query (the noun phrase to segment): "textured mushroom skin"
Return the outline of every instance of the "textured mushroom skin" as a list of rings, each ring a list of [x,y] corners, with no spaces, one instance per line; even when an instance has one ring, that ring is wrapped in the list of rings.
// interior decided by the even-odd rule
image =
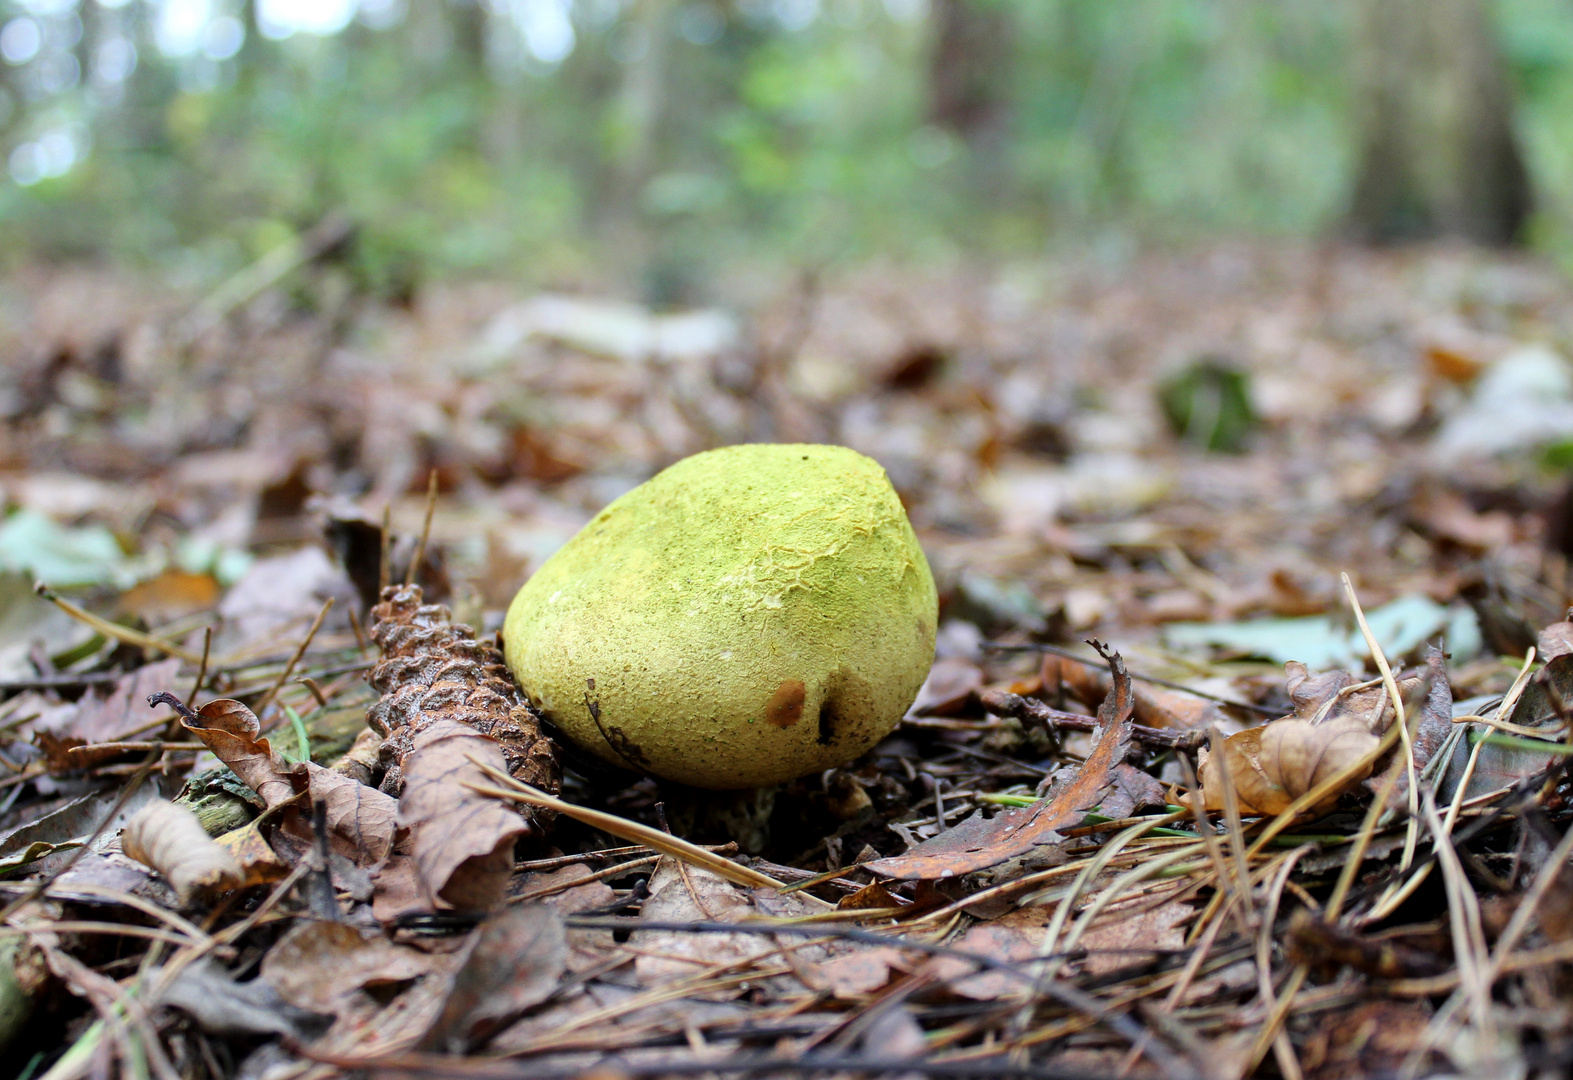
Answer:
[[[554,724],[583,748],[619,765],[702,788],[735,789],[778,782],[847,762],[870,748],[900,721],[932,665],[938,603],[932,574],[895,492],[879,464],[849,449],[834,446],[765,444],[727,447],[686,458],[610,504],[538,570],[514,598],[504,626],[505,657],[522,688]]]

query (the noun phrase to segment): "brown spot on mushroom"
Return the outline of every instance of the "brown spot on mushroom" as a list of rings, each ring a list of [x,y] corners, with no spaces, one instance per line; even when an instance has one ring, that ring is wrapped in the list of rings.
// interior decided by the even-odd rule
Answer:
[[[804,683],[796,679],[789,679],[782,682],[766,707],[765,720],[775,727],[783,729],[793,726],[800,720],[803,713],[806,693]]]

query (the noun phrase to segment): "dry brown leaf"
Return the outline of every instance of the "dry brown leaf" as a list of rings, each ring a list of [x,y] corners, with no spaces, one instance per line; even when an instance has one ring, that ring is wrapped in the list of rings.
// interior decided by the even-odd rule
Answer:
[[[1573,653],[1573,622],[1561,621],[1547,626],[1539,632],[1537,646],[1537,658],[1546,663],[1557,657]]]
[[[984,680],[982,669],[972,661],[957,657],[946,657],[936,660],[909,710],[913,716],[951,716],[959,714],[971,700],[974,692],[983,686]]]
[[[398,806],[398,825],[410,831],[410,851],[426,902],[435,909],[488,910],[501,902],[513,865],[513,844],[530,826],[502,800],[477,793],[468,786],[493,783],[476,762],[502,771],[506,762],[498,743],[462,723],[441,719],[416,734],[410,753],[405,758],[405,785]]]
[[[1185,943],[1185,935],[1181,927],[1194,913],[1192,906],[1175,902],[1153,908],[1151,898],[1139,898],[1132,903],[1107,909],[1081,937],[1078,944],[1090,954],[1080,964],[1086,972],[1097,975],[1153,960],[1155,955],[1144,950],[1181,950]]]
[[[453,978],[452,988],[442,1012],[420,1042],[424,1047],[462,1053],[489,1037],[530,1007],[543,1001],[555,991],[567,963],[568,945],[562,918],[552,907],[538,904],[509,907],[491,916],[477,927],[461,954],[462,962]]]
[[[249,707],[235,699],[214,699],[196,710],[194,718],[182,714],[181,725],[202,741],[214,755],[232,770],[260,797],[269,809],[294,798],[298,792],[287,776],[290,764],[273,751],[268,740],[260,735],[260,721]],[[150,698],[150,703],[162,698],[164,704],[177,703],[169,694],[161,693]]]
[[[1167,795],[1165,787],[1148,774],[1127,763],[1122,762],[1116,766],[1111,775],[1112,784],[1100,803],[1100,812],[1109,818],[1120,819],[1128,817],[1138,808],[1146,806],[1161,807],[1166,804]]]
[[[1218,757],[1225,757],[1242,814],[1279,815],[1296,799],[1371,750],[1379,741],[1360,717],[1349,716],[1319,724],[1288,717],[1234,734],[1223,741],[1223,755],[1207,754],[1198,774],[1206,810],[1219,811],[1226,807]],[[1370,765],[1349,778],[1346,785],[1307,810],[1313,815],[1325,814],[1336,804],[1339,797],[1370,775]],[[1181,805],[1193,806],[1193,796],[1188,792],[1180,797]]]
[[[1287,675],[1286,686],[1294,706],[1293,718],[1315,723],[1325,723],[1346,718],[1358,718],[1374,735],[1382,735],[1397,714],[1381,683],[1354,690],[1349,689],[1358,685],[1354,676],[1345,671],[1335,670],[1312,676],[1303,664],[1292,661],[1285,665]],[[1416,668],[1396,675],[1399,692],[1408,703],[1416,696],[1428,674]],[[1428,657],[1434,649],[1428,647]]]
[[[1027,961],[1037,957],[1052,910],[1042,906],[1032,906],[1014,910],[994,920],[974,926],[956,943],[957,949],[1007,962]],[[950,989],[958,995],[980,1001],[996,1000],[1014,992],[1019,993],[1023,985],[1021,979],[998,969],[979,970],[977,966],[958,959],[941,957],[929,962],[926,968],[940,978],[950,980]]]
[[[335,851],[363,867],[373,867],[381,864],[391,852],[397,828],[398,802],[391,797],[333,770],[306,761],[291,768],[289,780],[297,788],[304,787],[311,803],[325,803],[327,823]]]
[[[343,774],[309,762],[291,763],[276,753],[260,734],[260,721],[249,707],[232,699],[217,699],[202,706],[193,715],[186,709],[181,715],[182,726],[197,737],[272,809],[305,795],[308,802],[324,804],[333,850],[360,867],[371,868],[384,862],[392,850],[397,824],[397,803],[394,799]],[[292,809],[282,817],[279,827],[299,838],[311,839],[309,813]],[[160,694],[153,697],[172,702],[172,695]]]
[[[836,905],[838,910],[850,910],[891,909],[903,906],[909,902],[898,900],[880,881],[876,881],[840,898]]]
[[[448,955],[427,953],[392,941],[378,931],[337,922],[304,920],[291,928],[263,957],[260,974],[288,1004],[320,1014],[339,1016],[349,1011],[366,1011],[372,1000],[364,991],[404,983],[453,970]]]
[[[662,857],[649,881],[650,896],[641,907],[642,921],[679,922],[708,921],[737,922],[753,913],[752,905],[742,890],[710,871],[682,864],[669,857]],[[630,939],[639,952],[635,968],[645,985],[656,985],[692,975],[716,963],[729,963],[761,955],[776,948],[769,938],[757,935],[722,933],[691,934],[675,932],[639,930]],[[736,997],[741,990],[721,992],[723,997]]]
[[[859,949],[815,965],[805,975],[814,985],[814,989],[827,990],[839,1000],[856,1000],[878,991],[890,981],[892,969],[904,969],[907,965],[899,949],[893,946],[874,946]]]
[[[1424,769],[1441,748],[1454,729],[1452,722],[1452,691],[1446,674],[1445,657],[1439,648],[1428,644],[1425,650],[1426,668],[1417,678],[1400,681],[1400,692],[1405,695],[1406,717],[1418,709],[1412,741],[1414,766],[1417,771]],[[1397,805],[1408,798],[1408,773],[1406,769],[1399,776],[1389,805]],[[1375,794],[1381,782],[1379,775],[1374,775],[1364,782]],[[1423,688],[1425,693],[1424,700],[1416,702],[1415,698]],[[1384,766],[1384,762],[1378,762],[1372,767],[1379,772]]]
[[[167,879],[183,905],[198,893],[213,893],[237,887],[245,876],[230,850],[209,837],[192,811],[167,801],[158,800],[147,803],[127,823],[121,837],[122,849],[127,856],[157,871]]]
[[[167,659],[143,666],[119,679],[106,695],[102,690],[91,690],[81,698],[67,726],[53,730],[56,735],[77,737],[89,744],[113,740],[142,725],[148,714],[141,712],[140,704],[152,693],[170,685],[176,680],[182,662],[177,659]]]
[[[1059,839],[1057,830],[1072,823],[1084,811],[1097,803],[1108,783],[1114,766],[1123,758],[1130,736],[1134,699],[1131,682],[1118,653],[1107,656],[1113,676],[1108,695],[1099,709],[1101,735],[1073,781],[1050,800],[1042,800],[1028,807],[1008,809],[990,819],[972,818],[899,856],[869,862],[865,865],[874,872],[898,879],[930,879],[949,878],[984,869]]]

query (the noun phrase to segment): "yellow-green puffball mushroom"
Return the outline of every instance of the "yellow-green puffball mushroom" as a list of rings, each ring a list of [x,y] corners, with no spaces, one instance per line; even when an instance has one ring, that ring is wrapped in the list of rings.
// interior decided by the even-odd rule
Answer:
[[[881,466],[865,456],[835,445],[736,445],[687,457],[610,504],[531,576],[510,606],[503,633],[506,659],[522,688],[553,723],[580,746],[618,765],[706,789],[737,789],[779,782],[852,760],[892,730],[911,704],[933,661],[938,599],[932,575],[900,502]]]

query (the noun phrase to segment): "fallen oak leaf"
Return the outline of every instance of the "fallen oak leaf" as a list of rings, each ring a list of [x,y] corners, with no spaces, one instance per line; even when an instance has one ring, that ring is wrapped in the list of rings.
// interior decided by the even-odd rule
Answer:
[[[124,855],[157,871],[170,883],[183,905],[198,893],[221,891],[239,886],[245,877],[232,852],[209,837],[192,811],[169,801],[157,800],[146,804],[131,817],[120,836]]]
[[[1097,804],[1110,779],[1114,766],[1122,760],[1131,737],[1134,697],[1132,683],[1119,654],[1093,643],[1109,664],[1112,676],[1110,689],[1098,711],[1102,733],[1074,779],[1050,800],[1041,800],[1028,807],[1008,809],[990,819],[974,817],[899,856],[872,861],[864,865],[879,874],[904,880],[950,878],[984,869],[1060,839],[1058,830],[1072,823],[1084,811]]]
[[[568,961],[568,939],[561,914],[547,904],[509,907],[488,917],[475,930],[463,951],[444,1008],[418,1045],[462,1053],[486,1039],[530,1007],[543,1001],[555,991]]]

